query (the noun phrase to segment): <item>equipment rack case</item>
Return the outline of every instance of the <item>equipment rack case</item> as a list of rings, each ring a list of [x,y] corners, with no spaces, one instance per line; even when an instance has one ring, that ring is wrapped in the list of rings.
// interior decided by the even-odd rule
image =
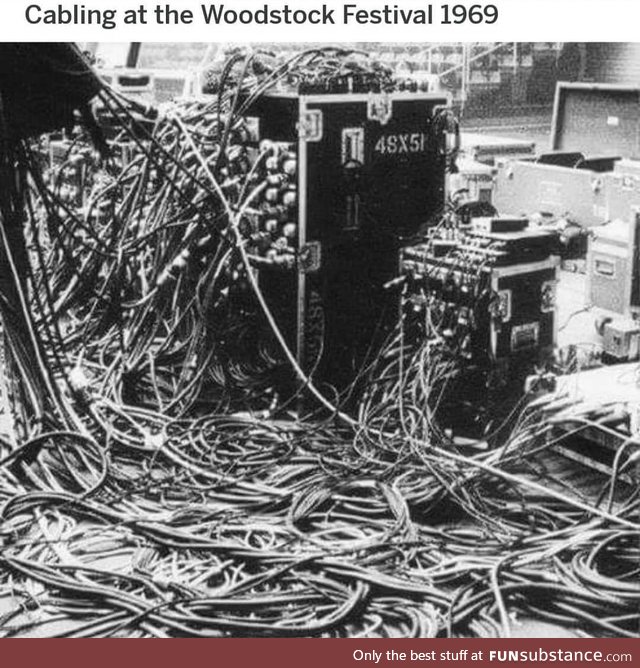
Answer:
[[[308,94],[274,92],[261,97],[247,113],[253,119],[257,142],[264,140],[289,143],[296,147],[298,166],[297,186],[298,264],[295,277],[262,281],[276,319],[300,365],[316,384],[329,383],[340,391],[349,388],[398,318],[397,299],[384,285],[399,275],[399,249],[412,241],[421,229],[435,221],[445,205],[446,137],[437,134],[436,116],[450,105],[447,95],[420,92]]]

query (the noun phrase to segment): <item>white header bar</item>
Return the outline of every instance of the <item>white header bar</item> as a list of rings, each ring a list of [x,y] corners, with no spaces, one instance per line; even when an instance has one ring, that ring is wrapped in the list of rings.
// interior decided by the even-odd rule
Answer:
[[[196,2],[192,0],[171,0],[167,2],[140,2],[136,0],[87,0],[80,2],[41,0],[3,0],[0,4],[0,41],[76,41],[253,42],[375,42],[602,41],[638,41],[638,0],[468,0],[425,2],[418,0],[399,0],[392,2],[365,0],[346,2],[306,0],[227,0],[223,2]]]

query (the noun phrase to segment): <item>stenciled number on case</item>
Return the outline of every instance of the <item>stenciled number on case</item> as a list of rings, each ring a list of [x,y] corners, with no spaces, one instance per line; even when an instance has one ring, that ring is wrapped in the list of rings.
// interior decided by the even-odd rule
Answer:
[[[424,133],[397,133],[395,134],[387,134],[380,136],[374,147],[374,153],[382,155],[413,154],[426,152],[428,145],[428,135]]]

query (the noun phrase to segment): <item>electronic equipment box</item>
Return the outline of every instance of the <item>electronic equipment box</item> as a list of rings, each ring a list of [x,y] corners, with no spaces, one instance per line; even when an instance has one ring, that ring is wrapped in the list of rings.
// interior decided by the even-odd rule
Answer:
[[[100,76],[116,91],[129,97],[150,103],[154,101],[155,78],[152,71],[141,70],[136,68],[121,68],[117,69],[103,69],[99,71]]]
[[[495,166],[499,161],[512,160],[522,160],[535,158],[536,152],[536,146],[534,142],[523,140],[489,135],[477,133],[461,132],[461,153],[466,159],[473,160],[491,167]]]
[[[594,229],[590,240],[587,261],[588,292],[590,305],[626,316],[640,316],[640,215],[635,208],[634,215],[626,219],[619,219]]]
[[[630,86],[560,82],[557,86],[552,124],[550,151],[530,161],[506,160],[499,165],[496,181],[494,204],[498,210],[505,213],[530,215],[539,212],[567,218],[585,227],[597,226],[612,218],[610,207],[616,208],[615,196],[609,196],[609,187],[618,178],[611,175],[619,171],[617,166],[620,160],[640,157],[640,135],[638,131],[640,120],[640,88]]]
[[[604,174],[591,169],[592,162],[579,155],[571,154],[566,155],[548,154],[541,156],[534,161],[518,161],[502,163],[498,166],[495,182],[493,202],[498,211],[516,215],[531,215],[535,213],[549,214],[555,217],[565,217],[585,227],[590,227],[602,224],[606,218],[606,199],[604,185]],[[608,166],[613,167],[613,160]],[[556,164],[563,161],[567,164]]]
[[[637,360],[640,355],[640,322],[629,319],[617,319],[604,324],[602,337],[603,357],[604,361],[610,361],[616,363],[622,363]]]
[[[605,176],[606,204],[606,220],[610,221],[619,220],[632,220],[634,216],[634,207],[640,206],[640,160],[623,159],[616,162],[613,171]]]
[[[419,230],[433,222],[444,207],[447,146],[452,125],[447,96],[419,92],[308,94],[273,92],[258,99],[247,112],[256,148],[273,152],[267,160],[271,185],[264,193],[270,228],[280,229],[295,248],[295,267],[288,272],[266,268],[260,271],[260,283],[278,323],[304,371],[318,383],[327,382],[341,391],[350,385],[397,318],[397,299],[384,285],[398,276],[399,249],[414,239]]]
[[[409,321],[407,328],[418,325],[418,336],[437,336],[446,341],[452,352],[468,365],[489,371],[498,370],[508,380],[522,380],[535,365],[548,358],[556,342],[557,331],[556,308],[556,291],[558,259],[555,255],[555,240],[552,234],[540,229],[516,229],[517,219],[473,220],[472,228],[449,230],[444,246],[435,234],[428,242],[404,250],[402,263],[408,286]],[[419,331],[424,326],[435,327],[435,332]],[[419,314],[422,309],[429,312],[428,319]],[[500,228],[512,231],[492,231]]]
[[[486,164],[467,158],[462,158],[457,161],[457,173],[450,175],[448,189],[452,194],[458,191],[466,191],[466,200],[475,201],[491,204],[493,199],[494,179],[494,168]]]

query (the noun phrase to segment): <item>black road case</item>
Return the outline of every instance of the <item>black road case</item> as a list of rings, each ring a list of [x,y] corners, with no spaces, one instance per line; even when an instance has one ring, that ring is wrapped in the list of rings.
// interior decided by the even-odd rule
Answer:
[[[263,276],[262,284],[279,323],[302,368],[318,383],[329,383],[341,391],[348,387],[397,317],[397,304],[384,285],[399,274],[399,248],[442,210],[445,195],[446,147],[446,124],[441,123],[449,102],[445,95],[403,92],[386,94],[268,94],[259,99],[248,112],[255,119],[256,139],[287,143],[297,154],[297,237],[298,259],[296,276]]]

